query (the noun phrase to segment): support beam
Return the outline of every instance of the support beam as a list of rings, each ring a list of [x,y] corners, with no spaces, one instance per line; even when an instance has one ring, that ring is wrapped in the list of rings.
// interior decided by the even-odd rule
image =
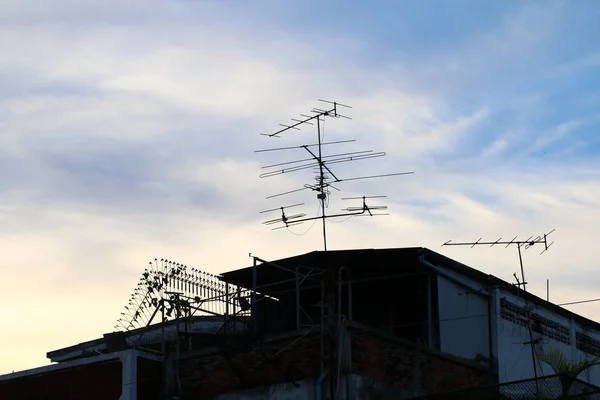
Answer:
[[[122,393],[119,400],[137,400],[137,361],[138,355],[136,350],[130,349],[120,353],[120,358],[122,365]]]

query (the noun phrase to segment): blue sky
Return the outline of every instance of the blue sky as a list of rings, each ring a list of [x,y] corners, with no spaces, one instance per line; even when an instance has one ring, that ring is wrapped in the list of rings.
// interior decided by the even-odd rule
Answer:
[[[93,338],[110,331],[147,261],[162,256],[213,273],[245,266],[248,252],[272,259],[322,248],[318,229],[299,236],[263,228],[258,211],[283,204],[263,197],[302,185],[310,176],[301,174],[259,180],[260,166],[280,158],[252,153],[255,149],[312,142],[315,134],[307,129],[273,142],[259,135],[318,105],[315,99],[326,98],[353,105],[352,121],[328,120],[325,130],[327,139],[358,139],[348,149],[386,151],[388,157],[341,168],[339,175],[415,171],[414,176],[346,184],[343,195],[386,194],[392,216],[371,220],[364,218],[330,226],[332,248],[425,246],[509,281],[516,269],[516,253],[499,249],[440,248],[447,239],[465,240],[536,235],[556,228],[555,243],[550,254],[527,253],[525,261],[531,291],[544,296],[546,279],[550,279],[552,300],[560,303],[598,296],[595,239],[600,232],[600,136],[600,49],[598,45],[600,5],[597,1],[386,1],[367,3],[215,0],[105,2],[0,0],[0,84],[0,222],[3,256],[2,281],[10,283],[0,296],[0,347],[6,356],[0,362],[0,373],[43,365],[45,352]],[[597,303],[570,307],[593,319],[600,318]],[[300,193],[285,201],[308,203],[304,212],[312,213],[317,200]],[[330,202],[333,210],[340,204],[337,193]],[[47,333],[41,341],[36,332],[41,325]]]

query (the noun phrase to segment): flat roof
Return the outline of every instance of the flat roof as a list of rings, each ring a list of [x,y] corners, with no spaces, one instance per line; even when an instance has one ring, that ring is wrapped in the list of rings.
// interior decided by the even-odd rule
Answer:
[[[424,256],[426,260],[436,266],[445,268],[479,282],[484,286],[491,287],[495,286],[500,287],[560,315],[574,319],[584,325],[600,332],[600,323],[587,318],[548,301],[524,290],[491,274],[487,274],[429,249],[422,247],[409,247],[405,248],[361,249],[322,251],[315,251],[299,255],[276,260],[270,260],[257,265],[257,291],[267,294],[295,288],[295,272],[297,266],[299,273],[306,274],[310,271],[315,275],[324,270],[335,269],[345,265],[348,269],[352,280],[358,280],[378,277],[409,275],[414,274],[417,268],[425,271],[426,267],[419,263],[419,257]],[[254,266],[221,273],[220,277],[223,281],[249,289],[253,288]]]

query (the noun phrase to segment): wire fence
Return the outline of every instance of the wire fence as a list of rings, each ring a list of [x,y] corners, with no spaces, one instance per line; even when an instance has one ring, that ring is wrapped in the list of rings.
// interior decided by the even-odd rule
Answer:
[[[562,375],[551,375],[535,379],[531,379],[505,383],[497,385],[464,390],[457,392],[441,394],[428,395],[415,398],[412,400],[516,400],[539,400],[562,399],[581,399],[600,400],[600,388],[581,380],[575,379]]]

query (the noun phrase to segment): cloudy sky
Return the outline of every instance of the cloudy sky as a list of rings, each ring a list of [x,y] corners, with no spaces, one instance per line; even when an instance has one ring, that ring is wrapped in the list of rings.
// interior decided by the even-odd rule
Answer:
[[[340,177],[415,170],[415,175],[340,184],[344,195],[386,195],[391,216],[329,224],[330,249],[425,246],[510,282],[518,266],[517,249],[440,247],[444,241],[527,237],[556,229],[553,248],[541,257],[535,247],[524,254],[530,290],[544,298],[546,279],[550,280],[551,300],[558,303],[600,297],[597,264],[600,227],[600,48],[600,2],[418,0],[367,2],[200,0],[88,1],[0,0],[0,239],[2,254],[0,305],[0,373],[47,364],[45,352],[102,336],[112,329],[148,260],[164,257],[214,273],[247,266],[249,251],[269,260],[323,248],[319,229],[306,224],[274,232],[260,224],[259,210],[305,201],[303,212],[313,215],[318,204],[312,193],[301,193],[282,199],[264,200],[270,194],[299,187],[312,179],[309,171],[260,180],[261,164],[305,157],[300,151],[274,155],[254,153],[256,149],[312,143],[317,138],[312,126],[275,140],[261,136],[316,106],[318,97],[350,104],[352,120],[328,119],[325,126],[325,140],[357,139],[334,149],[339,152],[364,150],[387,151],[387,157],[337,167]],[[569,307],[592,319],[600,319],[600,302]],[[331,213],[347,206],[335,192],[329,204]]]

